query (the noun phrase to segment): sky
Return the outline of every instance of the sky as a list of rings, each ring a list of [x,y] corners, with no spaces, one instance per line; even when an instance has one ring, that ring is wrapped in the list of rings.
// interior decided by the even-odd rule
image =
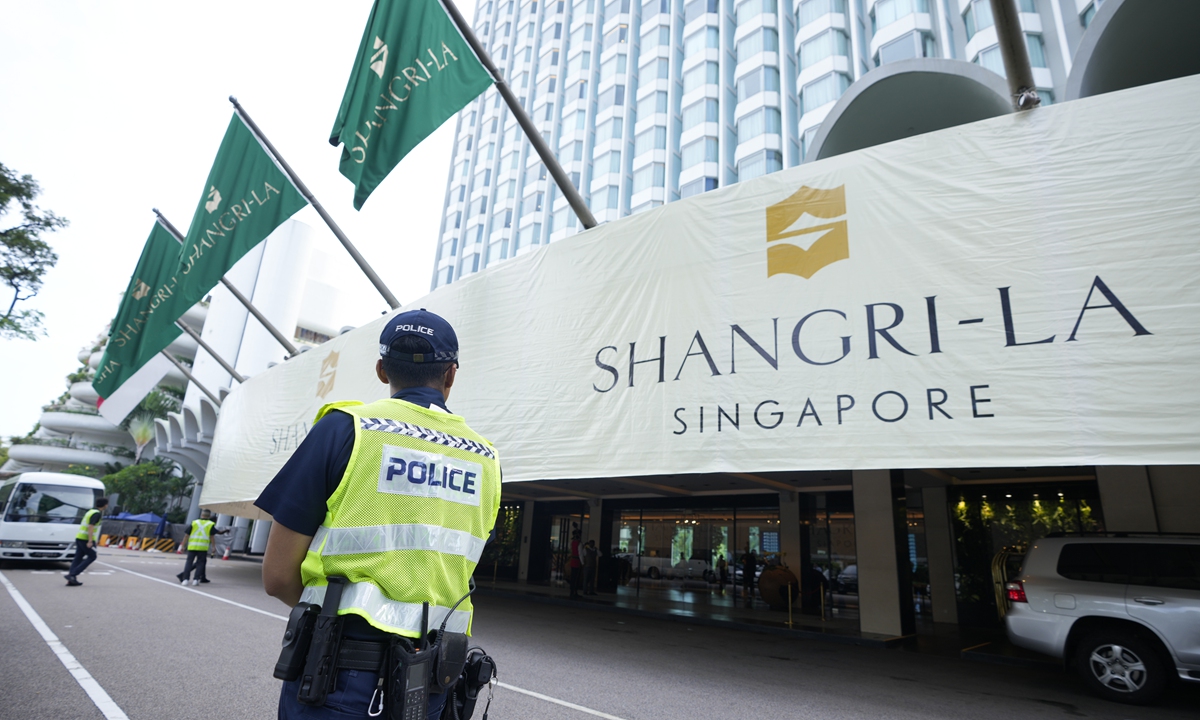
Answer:
[[[65,375],[79,369],[78,351],[91,345],[114,315],[152,225],[156,206],[183,231],[195,209],[232,111],[228,96],[235,96],[404,305],[428,293],[451,152],[453,117],[404,159],[358,212],[352,208],[353,185],[337,171],[341,149],[327,143],[370,10],[371,0],[340,0],[336,3],[306,0],[210,1],[205,3],[52,1],[35,3],[10,0],[0,8],[0,163],[22,174],[31,174],[43,188],[37,204],[71,221],[69,227],[44,237],[60,256],[37,297],[17,306],[43,311],[46,335],[35,341],[0,339],[0,437],[29,433],[46,405],[66,389]],[[295,216],[316,230],[316,245],[353,268],[352,262],[313,209],[307,208]],[[359,285],[350,289],[366,323],[388,307],[358,271]],[[464,17],[473,17],[476,0],[455,0]],[[12,297],[0,288],[4,306]]]

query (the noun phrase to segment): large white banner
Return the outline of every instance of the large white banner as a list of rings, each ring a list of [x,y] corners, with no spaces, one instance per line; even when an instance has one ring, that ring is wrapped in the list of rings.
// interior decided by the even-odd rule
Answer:
[[[790,169],[604,225],[438,290],[411,306],[432,309],[454,324],[461,342],[461,368],[448,405],[498,446],[506,481],[683,473],[927,467],[1200,463],[1200,132],[1200,78],[1194,77],[988,120]],[[221,412],[202,503],[227,508],[255,498],[304,436],[319,405],[341,399],[373,400],[386,394],[373,372],[383,318],[253,378],[229,395]]]

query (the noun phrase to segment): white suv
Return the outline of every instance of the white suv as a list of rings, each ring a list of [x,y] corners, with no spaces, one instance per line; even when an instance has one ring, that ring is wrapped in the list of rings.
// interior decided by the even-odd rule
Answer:
[[[1108,533],[1104,535],[1052,536],[1037,541],[1027,553],[1017,580],[1006,585],[1006,592],[1010,607],[1006,616],[1007,633],[1013,644],[1072,662],[1090,687],[1103,698],[1140,705],[1155,700],[1175,674],[1185,681],[1200,681],[1200,537]]]

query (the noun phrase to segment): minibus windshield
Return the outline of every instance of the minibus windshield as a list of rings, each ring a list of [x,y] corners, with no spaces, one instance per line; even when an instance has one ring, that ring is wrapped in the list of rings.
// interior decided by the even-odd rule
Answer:
[[[79,523],[87,511],[93,507],[96,497],[96,492],[89,488],[37,483],[19,483],[11,494],[4,517],[4,522],[71,523]]]

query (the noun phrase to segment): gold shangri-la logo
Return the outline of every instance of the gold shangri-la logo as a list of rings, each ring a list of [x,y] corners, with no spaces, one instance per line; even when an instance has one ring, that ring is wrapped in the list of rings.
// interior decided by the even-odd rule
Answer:
[[[339,352],[330,352],[323,360],[319,372],[319,376],[316,394],[318,398],[324,399],[333,389],[339,358]]]
[[[785,200],[766,209],[767,231],[767,277],[778,274],[793,274],[809,279],[819,270],[837,261],[849,258],[849,250],[844,185],[829,189],[821,189],[804,186]],[[780,242],[807,235],[807,249],[793,242]]]

